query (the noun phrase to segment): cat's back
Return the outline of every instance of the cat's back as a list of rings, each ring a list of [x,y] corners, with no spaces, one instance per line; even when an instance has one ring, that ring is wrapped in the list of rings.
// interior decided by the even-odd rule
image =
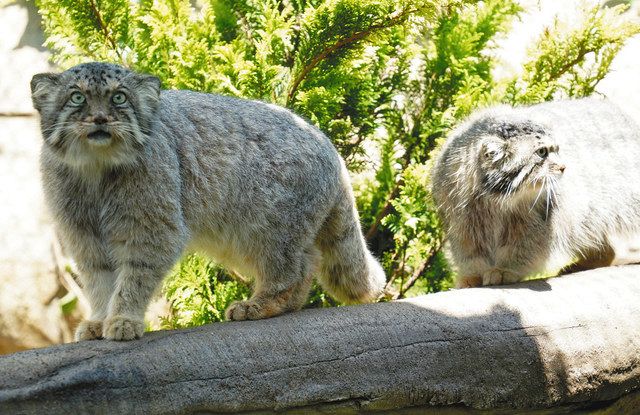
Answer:
[[[183,207],[187,221],[193,229],[211,229],[207,218],[214,217],[229,225],[232,230],[251,222],[256,227],[263,227],[265,223],[298,211],[301,199],[312,209],[322,211],[330,206],[338,195],[345,172],[345,168],[337,152],[327,137],[319,130],[288,110],[280,107],[262,102],[188,91],[162,91],[157,132],[174,146],[179,162]],[[221,229],[215,229],[218,234],[224,233]]]
[[[259,101],[184,90],[166,90],[161,93],[160,117],[165,124],[189,137],[221,145],[239,146],[240,152],[245,145],[258,147],[260,151],[268,152],[277,151],[296,156],[300,153],[328,153],[333,156],[337,154],[329,140],[320,130],[287,109],[271,104]]]
[[[512,107],[504,105],[477,111],[451,133],[443,146],[435,166],[433,185],[434,196],[440,205],[458,205],[473,195],[473,178],[479,167],[478,145],[482,140],[505,128],[526,129],[548,136],[552,142],[558,145],[558,153],[563,164],[566,168],[562,177],[563,193],[569,204],[579,201],[581,205],[607,212],[618,204],[626,206],[632,201],[640,198],[640,128],[637,122],[616,105],[605,99],[586,98],[574,100],[555,101],[528,106]]]
[[[559,143],[572,148],[576,146],[588,146],[605,149],[616,150],[613,145],[626,144],[632,147],[634,152],[640,149],[640,128],[637,121],[628,116],[625,111],[608,100],[595,98],[583,98],[585,99],[555,101],[524,107],[515,108],[514,113],[544,124],[548,126]]]

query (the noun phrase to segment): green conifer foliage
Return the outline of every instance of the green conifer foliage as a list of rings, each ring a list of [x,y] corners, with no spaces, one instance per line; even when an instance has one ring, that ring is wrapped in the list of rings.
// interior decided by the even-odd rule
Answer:
[[[587,96],[593,93],[599,81],[603,79],[609,70],[612,60],[623,45],[626,39],[638,33],[638,25],[620,21],[620,13],[626,6],[620,5],[615,7],[602,9],[596,6],[584,12],[578,24],[574,26],[568,26],[566,22],[555,20],[550,28],[544,31],[536,44],[536,49],[530,51],[530,58],[525,64],[522,76],[511,81],[508,85],[508,92],[505,98],[512,103],[535,103],[565,96]]]
[[[442,251],[443,239],[429,190],[431,160],[448,131],[474,109],[496,103],[534,103],[559,97],[578,97],[592,94],[626,39],[640,31],[640,27],[622,17],[624,8],[587,8],[572,22],[553,21],[531,48],[521,73],[509,79],[495,79],[494,74],[502,64],[495,55],[496,44],[516,24],[523,10],[516,0],[253,0],[167,0],[35,0],[44,19],[48,45],[54,52],[54,60],[63,68],[88,60],[111,61],[160,77],[165,88],[183,88],[263,100],[286,106],[315,123],[332,139],[352,172],[363,228],[370,246],[382,260],[389,278],[387,299],[448,288],[452,282]],[[179,264],[164,288],[175,307],[168,326],[194,325],[222,318],[221,310],[232,300],[247,295],[246,287],[229,273],[192,255]],[[316,287],[309,302],[313,307],[336,304]]]

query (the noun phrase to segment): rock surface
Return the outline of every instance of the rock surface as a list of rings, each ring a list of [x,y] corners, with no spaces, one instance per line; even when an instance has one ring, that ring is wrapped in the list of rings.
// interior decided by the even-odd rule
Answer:
[[[277,410],[295,413],[377,411],[415,408],[449,408],[456,413],[466,407],[479,409],[510,408],[522,411],[555,407],[583,407],[620,398],[608,413],[621,413],[640,404],[640,265],[594,270],[544,281],[534,281],[512,286],[451,291],[391,303],[307,310],[261,321],[218,323],[187,330],[148,333],[141,340],[129,342],[91,341],[17,353],[0,358],[0,413],[38,414],[99,413],[122,414],[209,413],[240,413]]]

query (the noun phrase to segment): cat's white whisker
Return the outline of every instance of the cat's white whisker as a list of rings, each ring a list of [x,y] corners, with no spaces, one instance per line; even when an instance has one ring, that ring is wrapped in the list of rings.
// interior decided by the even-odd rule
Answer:
[[[529,212],[531,212],[535,206],[540,197],[542,193],[545,189],[544,182],[543,184],[538,191],[537,195],[535,199],[531,205],[529,209]]]

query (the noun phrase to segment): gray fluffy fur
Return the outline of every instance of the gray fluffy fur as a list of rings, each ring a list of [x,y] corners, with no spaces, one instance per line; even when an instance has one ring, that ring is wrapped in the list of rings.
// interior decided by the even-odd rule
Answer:
[[[572,269],[590,268],[605,265],[638,262],[640,258],[640,128],[618,108],[609,102],[595,99],[553,102],[521,108],[499,107],[482,111],[474,115],[451,134],[444,146],[435,167],[433,182],[433,193],[446,231],[450,253],[458,273],[457,286],[464,287],[517,282],[528,276],[541,273],[554,273],[573,263]]]
[[[93,310],[89,319],[81,324],[76,333],[77,339],[105,338],[125,341],[143,335],[143,315],[150,298],[167,272],[186,250],[203,251],[223,264],[255,279],[252,298],[233,304],[227,311],[228,318],[237,320],[265,318],[300,308],[307,297],[313,275],[317,273],[322,286],[342,302],[360,302],[375,299],[384,286],[385,274],[365,246],[346,167],[329,140],[317,129],[285,109],[266,103],[187,91],[161,91],[158,79],[103,62],[78,65],[60,74],[37,74],[31,82],[33,104],[40,113],[43,137],[41,167],[45,196],[65,247],[77,262],[85,292]]]

